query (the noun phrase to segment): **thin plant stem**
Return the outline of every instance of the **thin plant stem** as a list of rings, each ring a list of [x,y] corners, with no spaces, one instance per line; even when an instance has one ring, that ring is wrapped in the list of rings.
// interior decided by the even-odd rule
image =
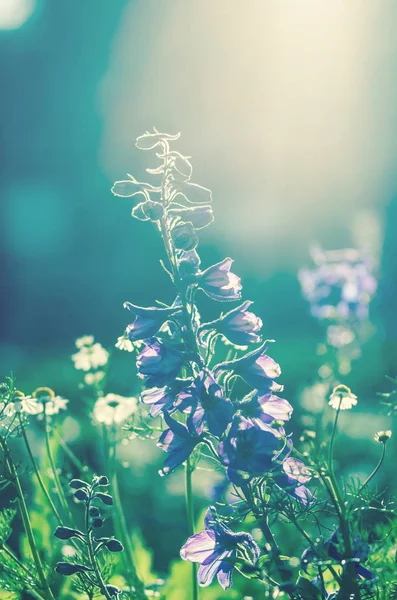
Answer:
[[[59,478],[54,459],[51,446],[51,442],[49,433],[50,427],[48,423],[47,415],[44,410],[44,420],[45,438],[47,454],[49,459],[52,472],[57,492],[61,503],[64,510],[71,522],[73,521],[73,518],[67,502],[66,497]]]
[[[20,510],[24,528],[32,554],[33,559],[36,567],[39,580],[44,593],[47,600],[55,600],[46,578],[44,572],[39,553],[34,536],[27,507],[18,474],[14,464],[11,458],[3,438],[0,438],[0,444],[2,447],[4,453],[6,465],[17,492],[18,503]]]
[[[28,455],[33,467],[36,476],[41,489],[45,496],[51,508],[51,509],[59,523],[61,525],[64,523],[44,483],[32,452],[31,448],[26,432],[25,428],[20,418],[20,423],[21,427],[22,435]]]
[[[55,428],[53,431],[58,441],[60,446],[70,460],[73,465],[77,468],[80,473],[86,473],[90,471],[84,466],[60,435],[58,431]]]
[[[186,505],[189,530],[189,536],[194,535],[195,529],[195,525],[194,508],[193,499],[192,476],[193,471],[191,465],[190,458],[189,457],[186,462],[185,473]],[[199,596],[198,584],[197,575],[196,564],[192,562],[192,600],[198,600]]]
[[[384,460],[386,451],[386,445],[387,444],[383,443],[382,453],[378,463],[372,472],[367,478],[358,490],[357,495],[357,497],[378,472]]]
[[[92,529],[89,524],[89,511],[91,499],[91,495],[86,503],[85,512],[85,525],[87,533],[87,544],[90,562],[93,569],[95,573],[100,589],[101,593],[105,596],[107,600],[112,600],[102,576],[95,554],[93,546],[92,535]]]

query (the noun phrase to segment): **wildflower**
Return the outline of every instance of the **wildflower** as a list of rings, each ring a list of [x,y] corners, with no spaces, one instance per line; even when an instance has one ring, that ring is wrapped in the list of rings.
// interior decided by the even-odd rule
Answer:
[[[88,385],[94,385],[102,381],[105,376],[105,372],[103,371],[97,371],[93,373],[92,372],[86,373],[84,377],[84,382]]]
[[[232,420],[235,410],[231,401],[223,396],[222,389],[218,384],[211,373],[202,371],[189,388],[181,392],[178,398],[179,402],[186,402],[192,406],[191,413],[189,420],[197,433],[202,433],[205,424],[207,424],[208,429],[213,435],[220,436],[223,434],[229,424]]]
[[[90,335],[86,335],[88,336],[81,336],[83,337],[77,339],[75,343],[76,347],[79,349],[85,346],[92,346],[94,343],[94,337]]]
[[[191,380],[176,379],[168,385],[158,389],[157,387],[145,390],[141,394],[141,400],[144,404],[151,405],[149,413],[152,417],[156,417],[160,414],[166,412],[172,412],[176,409],[175,402],[180,391],[188,386]]]
[[[243,379],[247,384],[263,393],[267,393],[270,391],[280,391],[284,388],[273,380],[278,378],[281,373],[281,367],[271,357],[266,354],[268,346],[268,340],[257,349],[236,360],[221,363],[215,367],[214,371],[215,377],[226,371],[232,371]]]
[[[249,394],[246,398],[241,401],[240,406],[245,417],[253,422],[256,426],[261,427],[264,423],[266,426],[276,421],[288,421],[291,417],[293,409],[290,403],[286,400],[278,396],[271,393],[261,394],[255,389],[253,393]]]
[[[31,396],[27,396],[22,392],[18,390],[15,390],[11,401],[5,402],[0,402],[0,413],[6,417],[10,418],[14,417],[17,413],[23,413],[32,415],[36,415],[43,412],[43,405],[37,401],[37,399]]]
[[[137,405],[137,399],[134,397],[125,397],[111,393],[110,393],[105,396],[98,399],[94,405],[93,416],[98,423],[102,423],[108,426],[119,425],[127,419],[136,411]]]
[[[390,439],[392,435],[392,431],[390,430],[384,430],[386,431],[381,431],[377,432],[374,436],[375,441],[384,444]]]
[[[153,338],[144,342],[144,346],[137,358],[138,377],[145,380],[146,385],[150,387],[162,387],[177,377],[184,362],[187,358],[185,354],[169,345],[159,340]]]
[[[173,218],[178,217],[184,222],[191,222],[194,229],[199,230],[204,228],[212,223],[214,219],[212,207],[209,205],[201,205],[187,208],[174,202],[172,206],[168,211],[168,215]]]
[[[357,251],[353,249],[325,252],[318,248],[314,248],[311,253],[316,266],[312,269],[302,269],[298,275],[303,293],[310,303],[312,314],[320,319],[329,319],[345,321],[352,318],[362,320],[368,318],[368,307],[377,287],[377,282],[371,271],[371,267],[367,260]]]
[[[164,465],[159,474],[164,476],[172,472],[175,468],[183,463],[190,455],[202,438],[194,432],[192,433],[187,426],[180,423],[169,417],[167,413],[164,413],[164,419],[169,428],[163,432],[157,444],[161,449],[168,453],[168,455],[164,462]]]
[[[102,367],[107,364],[109,353],[102,347],[100,343],[94,343],[94,338],[91,336],[86,336],[76,341],[76,346],[80,351],[72,355],[72,359],[75,367],[78,370],[88,371],[92,369],[97,369],[98,367]],[[84,343],[81,342],[85,339]]]
[[[351,390],[347,386],[339,385],[334,388],[329,400],[329,405],[336,410],[348,410],[357,404],[357,396],[351,392]]]
[[[311,480],[312,474],[310,470],[305,466],[303,462],[299,460],[292,457],[287,457],[283,462],[283,469],[288,478],[294,480],[298,481],[300,483],[306,483]]]
[[[171,317],[181,312],[181,308],[178,304],[168,308],[152,307],[142,307],[134,305],[129,302],[125,302],[123,306],[132,312],[135,317],[134,322],[127,326],[126,333],[130,342],[135,342],[155,335],[166,321]]]
[[[210,267],[201,273],[199,280],[199,287],[211,298],[218,301],[225,301],[238,300],[241,296],[240,291],[242,288],[240,278],[230,271],[233,261],[232,259],[228,258]]]
[[[37,409],[39,413],[43,412],[45,407],[45,415],[53,415],[58,414],[60,410],[65,410],[69,400],[65,399],[60,396],[55,396],[55,393],[50,388],[42,387],[36,389],[33,393],[33,397],[36,401],[38,405],[41,405],[41,410]]]
[[[273,465],[273,461],[279,448],[279,436],[277,432],[270,427],[266,429],[256,427],[253,423],[243,417],[240,417],[235,419],[229,432],[225,440],[219,444],[218,451],[221,462],[227,467],[227,474],[229,479],[238,486],[248,482],[254,476],[264,475]]]
[[[198,244],[198,237],[191,222],[180,222],[174,226],[171,230],[171,236],[173,243],[174,247],[178,250],[190,251],[194,249]]]
[[[185,280],[189,283],[190,281],[194,282],[198,274],[201,260],[195,249],[190,251],[184,251],[180,252],[177,260],[178,264],[178,271],[181,278]]]
[[[357,576],[367,580],[371,580],[375,577],[373,573],[364,567],[362,563],[363,563],[369,558],[370,546],[362,541],[361,537],[357,535],[352,539],[352,553],[355,560],[354,565]],[[346,561],[341,553],[341,543],[339,530],[336,530],[333,535],[322,543],[323,552],[327,553],[330,558],[341,563],[345,569]],[[312,549],[308,548],[303,552],[301,559],[302,568],[307,572],[309,564],[316,561],[316,555]]]
[[[205,587],[210,585],[216,574],[219,584],[225,589],[232,586],[232,574],[235,562],[238,557],[243,556],[246,561],[247,551],[251,554],[253,565],[257,562],[259,555],[259,548],[249,533],[235,533],[217,519],[216,511],[210,508],[206,514],[204,522],[204,530],[190,537],[181,549],[180,554],[182,559],[201,564],[198,571],[198,581],[200,586]]]
[[[131,216],[141,221],[150,221],[154,222],[158,221],[163,218],[164,213],[164,209],[161,203],[147,198],[144,202],[142,202],[137,205],[132,209]]]
[[[221,334],[231,343],[237,346],[245,346],[261,342],[261,337],[258,333],[262,327],[262,323],[261,319],[251,312],[247,310],[251,305],[252,301],[246,301],[238,307],[230,311],[216,320],[209,323],[205,323],[200,329],[202,331],[209,331],[213,330]]]

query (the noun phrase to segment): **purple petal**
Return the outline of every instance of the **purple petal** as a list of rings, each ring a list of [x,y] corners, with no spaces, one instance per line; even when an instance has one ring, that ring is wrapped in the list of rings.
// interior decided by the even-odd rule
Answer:
[[[198,571],[198,581],[200,586],[205,587],[209,586],[212,582],[220,567],[223,559],[227,557],[229,553],[228,551],[218,552],[220,551],[214,551],[205,561],[200,567]]]
[[[190,537],[183,546],[180,551],[180,555],[182,559],[191,561],[192,562],[202,563],[206,559],[213,553],[215,546],[215,537],[211,531],[202,531]]]

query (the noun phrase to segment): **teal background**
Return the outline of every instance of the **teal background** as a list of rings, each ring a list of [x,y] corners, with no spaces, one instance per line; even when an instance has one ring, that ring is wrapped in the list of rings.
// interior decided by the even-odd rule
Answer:
[[[5,377],[12,369],[26,394],[39,385],[48,385],[70,400],[75,418],[85,412],[71,358],[76,337],[92,333],[105,347],[112,347],[129,320],[121,305],[127,300],[143,305],[172,300],[172,288],[158,262],[164,251],[153,227],[130,219],[130,201],[113,198],[110,187],[128,171],[142,178],[148,157],[134,148],[134,138],[153,125],[168,132],[183,131],[177,148],[192,157],[196,181],[213,189],[216,224],[201,235],[200,251],[204,267],[230,254],[235,260],[235,270],[242,278],[245,297],[255,301],[255,312],[263,319],[265,336],[278,340],[272,355],[282,364],[286,396],[297,408],[298,393],[315,379],[320,362],[315,349],[325,333],[310,315],[296,279],[297,268],[309,263],[308,246],[314,238],[328,249],[354,245],[359,240],[376,258],[380,286],[370,311],[375,330],[345,381],[359,397],[359,404],[349,423],[364,416],[367,424],[382,411],[377,393],[392,388],[385,375],[396,375],[397,337],[396,300],[397,289],[396,110],[396,5],[392,2],[350,2],[348,9],[336,1],[323,17],[311,1],[297,17],[290,2],[249,2],[240,6],[231,2],[170,1],[38,0],[31,18],[17,30],[0,30],[0,145],[1,372]],[[169,490],[160,509],[157,495],[164,492],[164,481],[155,477],[162,455],[146,443],[136,446],[136,456],[150,456],[129,490],[136,523],[140,523],[147,541],[155,550],[160,571],[177,552],[182,532],[169,545],[159,542],[177,527],[176,511],[167,513],[167,502],[182,511],[181,489]],[[351,427],[339,452],[341,464],[358,464],[365,470],[377,457],[371,428]],[[138,391],[133,356],[119,353],[111,370],[108,390],[127,395]],[[87,460],[95,457],[94,431],[75,446]],[[365,212],[378,234],[366,233],[357,217]],[[393,426],[390,418],[376,419],[377,428]],[[389,461],[382,479],[388,481],[393,470]],[[214,310],[203,297],[201,302],[208,315]],[[204,493],[198,503],[206,504]],[[347,86],[352,77],[357,85]]]

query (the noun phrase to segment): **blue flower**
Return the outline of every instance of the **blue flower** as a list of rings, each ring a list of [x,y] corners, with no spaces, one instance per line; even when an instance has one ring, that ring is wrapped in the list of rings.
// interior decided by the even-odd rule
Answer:
[[[161,449],[168,453],[168,455],[164,462],[163,468],[159,473],[162,475],[167,475],[173,471],[188,458],[196,446],[201,441],[201,437],[194,432],[192,433],[187,426],[180,423],[171,418],[167,413],[164,413],[164,419],[169,428],[163,432],[157,444]]]
[[[369,581],[375,579],[375,575],[361,564],[368,559],[370,548],[369,544],[363,542],[360,536],[354,536],[352,547],[353,558],[356,562],[354,563],[357,576]],[[340,563],[343,561],[343,565],[345,566],[346,562],[340,551],[340,534],[339,529],[334,532],[332,536],[323,542],[319,548],[323,554],[327,554],[332,559]],[[301,557],[301,567],[307,574],[309,565],[318,561],[317,554],[313,548],[309,546],[303,553]]]
[[[286,400],[271,393],[260,394],[256,389],[253,394],[251,393],[247,396],[247,400],[243,399],[240,404],[244,416],[250,420],[260,428],[264,423],[265,426],[270,424],[274,421],[288,421],[291,417],[293,409],[290,403]]]
[[[240,291],[242,288],[239,277],[230,271],[233,261],[231,258],[227,258],[222,261],[210,267],[201,273],[199,280],[199,287],[211,298],[218,301],[227,301],[238,300],[241,296]]]
[[[137,365],[138,375],[141,379],[145,379],[145,382],[148,387],[161,387],[168,384],[177,377],[184,362],[187,359],[186,354],[171,346],[155,338],[144,341],[144,347],[137,357]]]
[[[251,305],[252,301],[246,301],[238,307],[230,311],[216,320],[209,323],[205,323],[200,329],[201,332],[214,330],[222,335],[230,342],[238,346],[246,346],[250,344],[255,344],[261,342],[261,337],[258,333],[262,327],[262,323],[261,319],[251,312],[247,310]]]
[[[217,384],[211,372],[201,372],[189,388],[179,394],[179,401],[188,404],[192,406],[189,422],[197,433],[202,433],[205,423],[212,435],[221,436],[229,424],[232,420],[235,410],[231,401],[223,396],[222,388]]]
[[[141,307],[126,301],[123,306],[132,312],[135,316],[135,320],[131,324],[127,326],[126,330],[129,340],[133,342],[154,336],[165,322],[171,317],[182,312],[179,304],[168,308],[152,307]]]
[[[145,390],[141,393],[141,401],[146,404],[151,405],[150,414],[153,417],[157,417],[159,414],[167,412],[169,413],[173,412],[178,408],[175,404],[178,399],[177,397],[180,392],[190,384],[192,380],[177,379],[166,386],[160,388],[156,387]]]
[[[288,455],[284,460],[282,465],[283,471],[275,477],[275,481],[278,487],[284,490],[289,495],[293,497],[304,505],[309,505],[317,501],[311,492],[304,484],[310,481],[312,477],[312,472],[305,466],[303,462]]]
[[[263,475],[273,467],[273,462],[276,456],[280,446],[280,437],[277,431],[269,427],[266,429],[259,428],[243,417],[235,418],[226,439],[219,444],[218,451],[221,462],[228,467],[227,471],[228,477],[233,483],[240,486],[248,482],[252,477]]]
[[[251,554],[253,565],[257,562],[259,555],[259,548],[249,533],[235,533],[217,519],[216,511],[210,508],[206,514],[204,524],[205,530],[190,537],[181,549],[180,554],[182,559],[201,564],[198,571],[198,581],[200,586],[205,587],[210,585],[216,574],[219,584],[225,589],[231,587],[234,564],[239,554],[239,549],[243,549]]]
[[[268,346],[268,340],[257,349],[236,360],[221,363],[213,370],[216,377],[223,372],[228,371],[232,371],[246,381],[247,384],[263,393],[274,391],[280,391],[284,388],[275,382],[281,373],[281,367],[271,357],[266,354]]]

